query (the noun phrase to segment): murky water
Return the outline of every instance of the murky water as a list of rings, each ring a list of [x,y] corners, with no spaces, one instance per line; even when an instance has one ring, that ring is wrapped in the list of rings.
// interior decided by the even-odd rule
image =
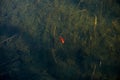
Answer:
[[[0,80],[120,80],[120,68],[119,70],[120,64],[120,59],[119,61],[120,55],[120,14],[119,16],[120,8],[120,4],[119,0],[61,0],[9,0],[11,1],[5,0],[1,0],[0,3]]]

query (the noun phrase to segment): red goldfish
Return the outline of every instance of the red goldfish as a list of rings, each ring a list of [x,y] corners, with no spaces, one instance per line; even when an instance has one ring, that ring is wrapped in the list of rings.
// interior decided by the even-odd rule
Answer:
[[[64,44],[65,41],[63,37],[61,36],[60,35],[59,39],[62,44]]]

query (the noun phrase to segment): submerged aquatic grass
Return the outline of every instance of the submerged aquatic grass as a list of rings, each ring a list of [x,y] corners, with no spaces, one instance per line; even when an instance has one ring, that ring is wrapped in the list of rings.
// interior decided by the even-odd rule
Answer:
[[[58,0],[21,0],[13,0],[9,1],[5,0],[1,0],[0,5],[0,63],[0,80],[6,80],[6,78],[14,80],[44,80],[44,79],[49,80],[106,80],[120,80],[119,74],[120,60],[119,61],[120,55],[120,45],[119,47],[120,41],[120,17],[119,13],[120,9],[119,3],[115,2],[118,0],[103,0],[99,1],[95,0],[66,0],[62,1]],[[64,44],[61,44],[59,38],[61,35],[64,39]],[[17,34],[17,36],[10,41],[6,40],[13,36]]]

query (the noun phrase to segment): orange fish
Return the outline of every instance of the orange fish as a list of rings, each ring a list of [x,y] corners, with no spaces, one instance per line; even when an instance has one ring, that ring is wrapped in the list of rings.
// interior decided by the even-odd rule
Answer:
[[[65,41],[63,37],[61,36],[60,35],[59,39],[62,44],[64,44]]]

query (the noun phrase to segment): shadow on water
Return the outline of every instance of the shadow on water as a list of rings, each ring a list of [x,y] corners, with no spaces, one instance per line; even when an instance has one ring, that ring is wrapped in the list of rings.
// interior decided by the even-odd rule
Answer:
[[[2,43],[0,45],[0,80],[16,80],[16,79],[15,75],[14,77],[10,76],[13,74],[10,73],[12,68],[11,66],[14,65],[18,67],[19,69],[20,67],[16,65],[20,65],[25,64],[23,59],[21,58],[24,56],[28,56],[23,54],[25,54],[25,53],[21,51],[17,50],[15,43],[17,39],[18,41],[19,37],[23,37],[21,38],[28,44],[32,44],[29,46],[33,46],[34,45],[31,40],[32,40],[32,39],[29,34],[23,31],[16,26],[13,26],[9,24],[1,24],[0,27],[1,32],[0,30],[0,36],[1,36],[5,37],[5,41],[4,42],[4,38],[1,37],[1,41]],[[15,35],[17,35],[16,37],[12,38],[10,38],[12,40],[8,40],[10,39],[8,38]],[[10,48],[11,43],[12,44],[14,44],[12,47],[14,48]],[[26,65],[23,65],[23,69],[25,66]],[[19,76],[20,78],[20,75]]]
[[[50,49],[46,49],[38,46],[40,45],[36,42],[35,41],[31,35],[28,35],[30,34],[20,29],[16,26],[14,26],[7,24],[3,24],[5,25],[0,25],[0,27],[1,33],[0,31],[0,36],[4,36],[6,37],[5,39],[10,37],[14,35],[18,35],[16,37],[9,42],[5,42],[1,44],[0,49],[0,80],[14,80],[29,79],[31,77],[35,77],[37,74],[39,78],[41,73],[42,75],[42,72],[34,73],[34,70],[32,74],[31,70],[29,68],[32,66],[37,66],[39,67],[38,70],[45,71],[40,69],[43,69],[48,70],[48,74],[49,73],[53,72],[51,70],[56,67],[56,63],[55,65],[53,58],[52,60],[51,50]],[[19,38],[20,36],[29,47],[30,52],[28,53],[26,53],[17,49],[15,43]],[[24,59],[24,57],[28,57],[29,59],[29,56],[33,58],[30,62],[26,62]],[[17,72],[18,71],[12,71],[12,68],[15,68],[10,66],[14,65],[19,69],[21,70]],[[13,48],[8,47],[13,43],[14,45],[12,46]],[[30,76],[31,75],[33,76]]]

